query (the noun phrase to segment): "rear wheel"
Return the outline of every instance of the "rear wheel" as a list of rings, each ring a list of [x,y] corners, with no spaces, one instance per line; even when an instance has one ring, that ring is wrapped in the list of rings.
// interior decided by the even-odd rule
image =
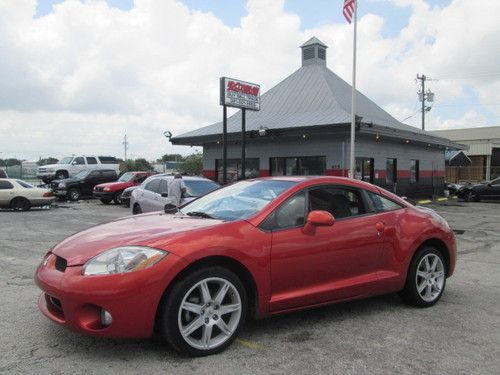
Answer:
[[[436,249],[432,247],[424,247],[415,255],[411,263],[406,282],[405,287],[399,294],[405,302],[411,305],[419,307],[429,307],[435,304],[440,298],[445,289],[446,279],[446,263],[441,253]]]
[[[132,213],[135,215],[137,214],[141,214],[142,212],[142,210],[139,204],[135,204],[133,207]]]
[[[479,197],[477,193],[471,190],[472,191],[467,192],[465,201],[466,200],[468,202],[475,202],[479,201]]]
[[[220,352],[230,345],[237,335],[246,318],[247,310],[247,299],[245,289],[240,279],[232,272],[222,267],[214,266],[196,270],[176,283],[165,297],[162,303],[160,314],[160,331],[172,347],[180,353],[195,356],[201,356],[213,354]]]
[[[73,201],[77,201],[80,197],[81,195],[80,191],[76,188],[71,188],[68,192],[67,194],[69,199]]]
[[[31,205],[28,199],[22,197],[19,197],[15,198],[11,201],[10,206],[14,211],[28,211],[31,207]]]
[[[123,191],[119,191],[114,194],[113,200],[115,204],[122,204],[121,196],[122,196]]]

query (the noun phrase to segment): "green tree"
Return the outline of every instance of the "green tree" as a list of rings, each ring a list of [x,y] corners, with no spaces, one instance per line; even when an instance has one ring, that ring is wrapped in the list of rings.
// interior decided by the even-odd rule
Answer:
[[[18,159],[13,158],[9,158],[7,159],[3,159],[5,160],[0,159],[0,165],[5,166],[9,166],[7,167],[21,165],[22,163],[22,161]]]
[[[41,158],[37,163],[37,165],[41,166],[43,165],[56,164],[58,161],[59,160],[53,157],[49,157],[47,158]]]
[[[185,159],[185,157],[179,154],[165,154],[159,159],[157,160],[162,162],[173,161],[184,161]]]
[[[184,162],[182,168],[184,172],[190,175],[200,175],[202,174],[203,164],[203,157],[202,153],[198,152],[193,154],[192,154],[185,157]]]
[[[120,171],[122,172],[133,171],[154,171],[154,169],[152,165],[146,159],[142,158],[137,158],[139,159],[132,160],[130,159],[120,165]]]

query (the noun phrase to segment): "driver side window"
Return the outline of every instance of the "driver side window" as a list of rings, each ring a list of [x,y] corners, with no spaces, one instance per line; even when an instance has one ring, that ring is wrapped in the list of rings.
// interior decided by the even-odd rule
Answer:
[[[306,207],[305,203],[306,201],[306,196],[304,191],[302,191],[291,197],[286,201],[278,208],[276,210],[272,217],[273,218],[272,229],[282,229],[298,227],[302,227],[305,223]]]

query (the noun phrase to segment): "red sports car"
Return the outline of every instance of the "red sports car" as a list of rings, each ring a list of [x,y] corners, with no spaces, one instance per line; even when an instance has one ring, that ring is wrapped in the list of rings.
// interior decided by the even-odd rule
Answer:
[[[98,199],[100,199],[103,204],[109,204],[113,200],[117,204],[121,204],[122,202],[121,196],[124,190],[130,187],[139,185],[148,177],[153,174],[150,172],[127,172],[120,176],[120,177],[117,181],[113,182],[100,184],[95,186],[93,190],[93,196]]]
[[[179,352],[191,355],[206,355],[221,351],[233,341],[248,316],[259,317],[386,293],[399,292],[404,301],[419,307],[431,306],[441,298],[447,278],[454,272],[456,253],[454,234],[444,219],[432,210],[417,207],[380,188],[357,180],[335,177],[276,177],[242,181],[215,191],[185,205],[174,215],[155,212],[121,219],[91,228],[71,236],[50,250],[36,271],[36,282],[43,291],[38,303],[40,310],[50,319],[78,332],[107,337],[147,337],[158,332]]]

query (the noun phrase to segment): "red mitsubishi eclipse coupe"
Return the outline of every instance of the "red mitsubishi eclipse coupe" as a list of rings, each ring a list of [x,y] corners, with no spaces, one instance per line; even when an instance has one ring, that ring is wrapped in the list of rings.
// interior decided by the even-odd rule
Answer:
[[[404,301],[419,307],[431,306],[439,300],[445,288],[446,278],[453,274],[456,257],[456,247],[453,233],[445,220],[432,210],[417,207],[378,187],[359,181],[335,177],[277,177],[242,181],[210,193],[184,206],[174,215],[155,212],[121,219],[87,229],[68,238],[49,251],[36,271],[36,282],[43,291],[37,304],[43,313],[55,322],[82,333],[108,337],[147,337],[158,332],[179,352],[191,355],[205,355],[220,352],[234,340],[247,317],[259,317],[385,293],[399,292]]]

